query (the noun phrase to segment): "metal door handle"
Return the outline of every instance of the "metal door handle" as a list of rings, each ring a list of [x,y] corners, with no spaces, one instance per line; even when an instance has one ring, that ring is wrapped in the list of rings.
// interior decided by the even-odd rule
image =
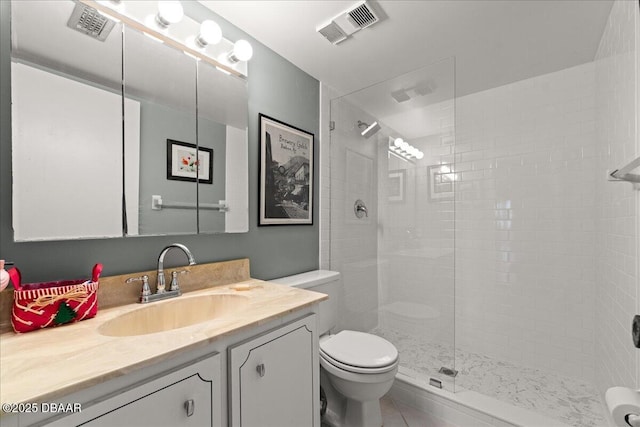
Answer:
[[[259,364],[258,366],[257,364],[256,370],[258,373],[260,377],[264,377],[265,373],[265,368],[264,364]]]

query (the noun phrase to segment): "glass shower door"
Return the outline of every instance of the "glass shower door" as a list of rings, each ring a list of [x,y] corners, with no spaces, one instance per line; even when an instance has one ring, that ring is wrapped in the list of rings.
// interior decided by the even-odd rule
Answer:
[[[342,273],[344,287],[339,328],[372,332],[387,339],[397,347],[400,355],[400,373],[420,385],[439,384],[452,391],[454,387],[454,224],[455,146],[454,59],[451,58],[380,83],[331,101],[331,119],[335,124],[331,137],[331,268]]]

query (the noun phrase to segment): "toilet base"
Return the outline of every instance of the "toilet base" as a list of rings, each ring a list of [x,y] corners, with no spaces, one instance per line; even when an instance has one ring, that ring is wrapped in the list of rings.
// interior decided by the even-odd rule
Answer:
[[[322,420],[322,424],[332,427],[382,427],[382,418],[379,398],[362,402],[347,398],[336,389],[331,382],[328,375],[324,369],[320,369],[320,383],[325,393],[327,400],[327,408]]]

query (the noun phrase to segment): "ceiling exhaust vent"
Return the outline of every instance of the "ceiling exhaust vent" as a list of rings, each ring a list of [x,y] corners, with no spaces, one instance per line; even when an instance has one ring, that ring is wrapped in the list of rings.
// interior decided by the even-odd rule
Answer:
[[[323,27],[318,29],[317,31],[326,38],[333,44],[337,44],[344,40],[349,36],[333,21]]]
[[[347,13],[357,25],[362,29],[366,28],[371,25],[379,21],[379,19],[370,7],[365,2]]]
[[[345,40],[354,33],[360,30],[368,27],[379,21],[380,19],[366,1],[364,1],[334,18],[327,24],[316,30],[335,45]]]
[[[78,3],[76,3],[73,11],[67,23],[67,26],[83,33],[104,42],[116,23],[105,16],[101,14],[94,8]]]

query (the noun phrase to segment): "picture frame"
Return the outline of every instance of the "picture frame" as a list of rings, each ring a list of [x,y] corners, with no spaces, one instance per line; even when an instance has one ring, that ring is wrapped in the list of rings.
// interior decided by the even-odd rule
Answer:
[[[430,201],[434,202],[443,201],[451,201],[454,197],[454,182],[456,179],[456,174],[452,170],[451,165],[447,164],[435,164],[427,167],[428,173],[429,190],[428,192]]]
[[[314,134],[308,132],[263,114],[259,114],[260,130],[259,226],[272,225],[313,225],[314,163]]]
[[[171,180],[195,182],[206,184],[213,184],[213,148],[198,147],[194,144],[170,139],[166,139],[167,153],[167,179]]]
[[[389,170],[388,175],[388,201],[394,203],[399,203],[404,202],[405,198],[406,184],[406,170],[402,169],[396,170]]]

